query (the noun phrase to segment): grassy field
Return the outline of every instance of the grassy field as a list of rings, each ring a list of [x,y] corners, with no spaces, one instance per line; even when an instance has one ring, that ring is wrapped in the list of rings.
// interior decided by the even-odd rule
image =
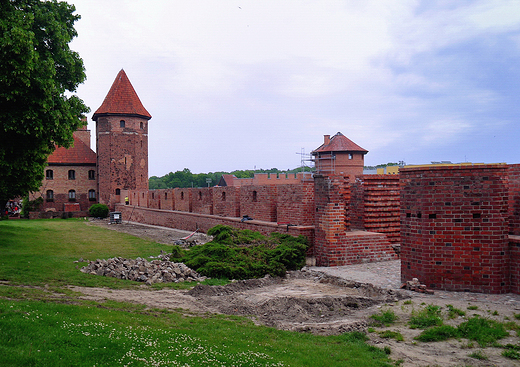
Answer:
[[[119,288],[132,288],[140,285],[133,282],[84,274],[77,269],[87,263],[73,263],[80,258],[92,260],[117,256],[136,258],[159,254],[161,250],[168,251],[169,247],[116,232],[90,226],[80,220],[55,220],[20,221],[2,221],[0,224],[0,294],[0,366],[322,366],[392,366],[392,362],[383,350],[367,345],[362,334],[354,333],[326,337],[281,331],[271,328],[255,326],[249,319],[219,315],[192,315],[170,310],[149,309],[144,306],[110,301],[98,302],[80,300],[65,287],[71,285]]]

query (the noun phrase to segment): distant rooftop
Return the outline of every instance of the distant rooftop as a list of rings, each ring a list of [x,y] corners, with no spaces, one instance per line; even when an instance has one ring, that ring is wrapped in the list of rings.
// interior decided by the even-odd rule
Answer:
[[[310,153],[316,155],[323,152],[360,152],[365,154],[369,152],[352,141],[346,137],[340,132],[339,132],[331,138],[329,135],[325,135],[324,144],[323,144],[315,150]]]

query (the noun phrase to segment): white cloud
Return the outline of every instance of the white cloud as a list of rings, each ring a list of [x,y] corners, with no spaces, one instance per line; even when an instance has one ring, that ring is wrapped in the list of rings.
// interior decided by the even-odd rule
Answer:
[[[486,130],[503,129],[503,125],[517,109],[518,88],[511,91],[497,90],[501,82],[489,83],[499,68],[489,63],[497,45],[516,39],[516,49],[508,50],[509,75],[516,76],[514,58],[520,48],[518,1],[473,1],[461,3],[406,0],[395,2],[375,0],[365,1],[205,1],[72,0],[83,18],[77,25],[79,37],[72,45],[86,61],[88,80],[78,91],[94,111],[101,103],[118,71],[124,68],[145,106],[153,116],[150,139],[151,175],[188,167],[195,171],[219,170],[223,164],[226,168],[260,166],[290,166],[299,159],[294,153],[303,147],[309,151],[321,144],[323,135],[340,131],[371,152],[367,155],[384,161],[394,154],[404,160],[402,151],[413,155],[416,162],[437,149],[444,149],[447,135],[451,142],[460,142],[477,122]],[[487,63],[473,69],[482,59],[475,52],[463,48],[469,42],[479,42]]]

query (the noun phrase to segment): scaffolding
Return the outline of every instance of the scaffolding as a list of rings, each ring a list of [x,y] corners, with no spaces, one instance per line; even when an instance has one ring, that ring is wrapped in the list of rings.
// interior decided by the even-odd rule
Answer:
[[[332,153],[327,154],[321,153],[320,155],[312,158],[314,165],[316,174],[325,175],[333,175],[336,171],[336,155]]]
[[[314,160],[311,154],[309,153],[305,153],[305,148],[301,148],[300,154],[299,152],[295,154],[299,154],[301,159],[300,168],[303,178],[303,180],[310,178],[312,178],[312,176],[315,172],[315,169]]]

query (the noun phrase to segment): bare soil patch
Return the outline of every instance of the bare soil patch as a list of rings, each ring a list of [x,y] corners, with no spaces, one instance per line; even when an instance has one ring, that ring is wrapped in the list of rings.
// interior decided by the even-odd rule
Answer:
[[[501,357],[502,349],[488,347],[481,350],[476,342],[471,345],[466,339],[427,343],[417,342],[413,339],[423,330],[409,328],[407,324],[412,313],[429,304],[440,305],[445,313],[447,304],[465,311],[467,316],[448,319],[444,314],[445,324],[458,325],[474,314],[500,321],[512,321],[519,324],[514,315],[520,313],[520,295],[494,295],[436,291],[434,295],[377,287],[362,280],[364,276],[369,280],[386,274],[379,270],[369,276],[355,272],[349,273],[347,266],[343,273],[336,271],[331,275],[310,269],[288,273],[287,278],[266,278],[234,282],[225,286],[215,286],[199,285],[190,290],[151,290],[146,285],[140,290],[113,290],[77,287],[71,288],[84,294],[83,298],[101,301],[107,299],[140,303],[152,307],[184,310],[190,314],[218,313],[248,316],[256,323],[283,329],[327,335],[356,330],[365,331],[372,326],[376,331],[368,334],[371,343],[379,347],[391,347],[391,357],[395,360],[402,360],[401,366],[520,366],[519,361]],[[184,237],[187,232],[135,224],[111,225],[104,223],[106,227],[159,242],[171,244],[175,236]],[[394,325],[382,328],[372,325],[370,315],[390,308],[399,318]],[[391,330],[403,334],[404,341],[382,338],[377,331]],[[509,343],[519,345],[520,339],[512,330],[509,337],[499,342],[504,345]],[[488,360],[479,360],[468,356],[479,349]],[[477,309],[468,310],[470,306]]]

